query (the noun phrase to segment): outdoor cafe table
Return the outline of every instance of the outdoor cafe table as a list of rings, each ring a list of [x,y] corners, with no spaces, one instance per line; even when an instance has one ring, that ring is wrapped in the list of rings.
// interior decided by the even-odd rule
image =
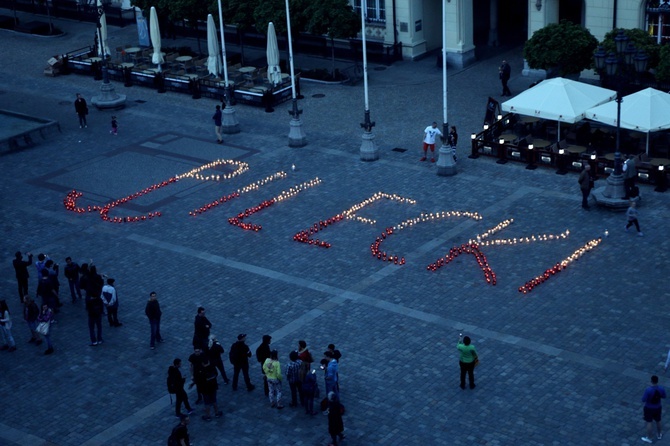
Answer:
[[[542,139],[534,139],[532,143],[534,148],[537,149],[544,149],[551,145],[552,144],[550,141]]]
[[[586,151],[587,149],[586,147],[577,145],[571,145],[566,148],[567,151],[572,154],[578,155]]]
[[[190,61],[193,59],[192,56],[184,55],[185,56],[180,56],[175,58],[175,61],[180,62],[185,62]]]
[[[103,61],[102,60],[100,57],[92,57],[84,60],[87,62],[91,62],[91,63]]]
[[[500,138],[505,140],[505,142],[510,143],[514,141],[519,138],[514,134],[509,133],[505,134],[500,135]]]
[[[649,162],[652,166],[657,167],[662,166],[660,165],[666,166],[670,166],[670,159],[662,158],[652,158]]]

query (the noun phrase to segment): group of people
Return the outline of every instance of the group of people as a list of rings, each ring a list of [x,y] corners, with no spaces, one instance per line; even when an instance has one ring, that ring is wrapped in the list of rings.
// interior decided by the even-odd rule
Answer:
[[[247,343],[247,334],[241,333],[229,349],[228,357],[233,368],[232,383],[227,374],[222,359],[225,350],[215,336],[211,334],[212,324],[207,317],[205,307],[199,307],[194,321],[193,352],[188,358],[191,383],[188,388],[195,387],[197,394],[196,404],[204,403],[204,412],[201,418],[207,422],[222,416],[217,397],[219,374],[225,385],[231,384],[232,391],[237,391],[241,372],[248,393],[256,389],[249,375],[249,361],[254,356]],[[304,340],[299,341],[296,350],[289,352],[287,365],[282,366],[278,350],[271,348],[272,336],[264,335],[261,343],[255,352],[255,358],[259,364],[263,380],[264,393],[272,409],[283,409],[284,382],[288,383],[290,394],[289,408],[302,407],[307,415],[315,415],[314,402],[320,395],[317,372],[312,366],[316,362]],[[319,408],[328,415],[328,428],[334,446],[344,437],[344,427],[342,417],[345,407],[340,403],[339,376],[339,360],[343,355],[330,343],[319,363],[324,381],[326,395]],[[175,395],[175,414],[181,421],[172,431],[170,439],[182,446],[189,446],[188,426],[193,410],[184,387],[187,379],[181,372],[182,359],[176,358],[168,369],[167,388],[169,393]]]
[[[441,138],[445,137],[438,127],[437,121],[432,123],[424,129],[423,142],[423,155],[419,161],[427,161],[428,149],[431,153],[431,162],[435,162],[435,148],[436,138],[439,134]],[[456,149],[458,141],[458,134],[455,126],[451,126],[450,131],[446,138],[446,142],[450,147],[452,155],[455,161],[457,160]]]
[[[51,325],[57,323],[57,315],[63,305],[61,301],[60,265],[45,254],[39,254],[35,263],[33,254],[17,251],[13,263],[17,281],[19,298],[23,308],[23,316],[31,335],[29,343],[39,345],[46,340],[47,346],[46,354],[54,353],[54,349],[51,337]],[[119,298],[114,278],[99,274],[93,262],[79,264],[66,256],[63,275],[67,281],[72,304],[84,301],[87,315],[90,341],[89,346],[95,347],[103,344],[102,318],[105,314],[110,327],[115,328],[123,326],[118,317]],[[154,350],[156,342],[163,342],[160,332],[160,321],[162,313],[157,298],[157,293],[152,291],[149,296],[145,309],[145,313],[150,323],[150,348]],[[17,347],[11,332],[13,326],[8,305],[4,301],[4,309],[0,314],[1,331],[7,350],[15,351]],[[29,292],[29,271],[34,266],[38,280],[34,300]],[[40,307],[35,301],[40,301]]]
[[[75,112],[78,116],[80,128],[87,128],[87,116],[89,113],[88,105],[86,101],[80,93],[77,93],[74,103]],[[118,134],[118,126],[119,128],[118,120],[116,116],[111,116],[111,123],[110,134],[117,136]]]

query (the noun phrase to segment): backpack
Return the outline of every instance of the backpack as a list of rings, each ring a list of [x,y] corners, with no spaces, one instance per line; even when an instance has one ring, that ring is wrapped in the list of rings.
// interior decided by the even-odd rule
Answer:
[[[167,383],[167,389],[169,394],[176,394],[178,387],[177,378],[176,374],[172,372],[173,367],[175,366],[170,366],[168,370]]]
[[[653,405],[660,404],[661,400],[661,395],[658,389],[655,389],[649,401],[650,404],[655,404]]]

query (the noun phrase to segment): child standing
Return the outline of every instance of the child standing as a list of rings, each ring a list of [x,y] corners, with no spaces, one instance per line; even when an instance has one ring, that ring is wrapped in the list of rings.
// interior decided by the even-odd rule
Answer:
[[[629,207],[626,213],[628,222],[625,229],[627,233],[630,226],[635,225],[639,236],[643,236],[643,234],[640,230],[640,227],[638,221],[638,212],[636,208],[636,202],[631,200]]]
[[[116,116],[112,116],[111,121],[111,128],[110,133],[114,135],[115,136],[117,136],[118,124]]]

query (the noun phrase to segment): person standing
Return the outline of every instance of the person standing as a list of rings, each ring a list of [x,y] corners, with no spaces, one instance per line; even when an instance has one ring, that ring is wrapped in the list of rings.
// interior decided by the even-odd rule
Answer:
[[[38,280],[41,276],[41,272],[45,267],[46,262],[50,259],[49,258],[48,256],[42,253],[39,253],[37,257],[38,260],[35,262],[35,266],[37,271],[38,276]]]
[[[591,168],[589,164],[585,164],[579,176],[578,181],[582,194],[582,208],[588,211],[590,210],[588,199],[590,195],[590,192],[593,186],[593,180],[590,174]]]
[[[331,392],[339,393],[339,369],[338,362],[331,351],[326,351],[325,355],[327,359],[327,364],[325,372],[325,378],[326,394],[329,394]]]
[[[37,290],[37,294],[42,300],[41,304],[46,304],[50,307],[55,307],[57,303],[58,296],[55,291],[47,269],[42,269],[40,274],[41,276],[39,280]]]
[[[271,352],[270,346],[272,337],[269,335],[263,335],[262,342],[256,350],[255,354],[258,361],[261,367],[261,371],[263,375],[264,390],[264,394],[267,398],[269,395],[269,388],[268,379],[265,373],[264,365],[266,360],[270,358]]]
[[[54,310],[57,314],[59,312],[59,308],[63,306],[59,298],[60,286],[60,282],[58,277],[59,273],[59,265],[50,259],[46,259],[44,266],[44,270],[48,271],[48,276],[53,286],[53,288],[56,294],[56,305]]]
[[[306,374],[302,383],[302,400],[304,403],[305,409],[305,413],[309,415],[315,415],[316,413],[314,410],[314,399],[319,396],[319,391],[317,379],[316,374],[316,370],[311,370]]]
[[[251,382],[249,376],[249,365],[248,361],[252,354],[249,348],[246,344],[246,334],[239,334],[235,343],[233,343],[229,351],[229,359],[234,368],[234,372],[232,386],[232,390],[236,392],[238,385],[238,381],[240,370],[243,374],[244,380],[248,391],[252,391],[256,388]]]
[[[451,148],[454,161],[457,161],[456,149],[458,140],[458,135],[457,130],[455,126],[451,126],[450,131],[448,137],[448,141]]]
[[[53,320],[53,312],[47,304],[42,304],[42,309],[37,319],[38,325],[38,332],[39,330],[39,324],[44,324],[45,330],[41,333],[46,340],[47,344],[47,349],[44,353],[44,355],[49,355],[53,353],[54,349],[51,341],[51,337],[50,326]]]
[[[208,351],[210,360],[214,366],[214,367],[218,369],[221,375],[225,385],[229,384],[229,380],[226,373],[223,363],[221,355],[224,353],[224,349],[220,343],[214,335],[210,335],[209,351]]]
[[[327,394],[328,400],[328,430],[332,440],[329,446],[337,446],[339,437],[340,442],[346,436],[343,434],[344,428],[342,416],[343,412],[343,408],[336,393],[334,391]]]
[[[651,386],[647,387],[642,397],[642,402],[644,403],[643,412],[643,418],[646,423],[646,427],[647,435],[641,438],[641,440],[647,443],[653,443],[653,422],[656,422],[657,438],[659,441],[663,436],[661,421],[662,408],[661,399],[666,398],[666,392],[663,386],[658,385],[658,377],[654,374],[651,378]]]
[[[636,164],[635,155],[629,155],[628,159],[624,163],[622,167],[623,171],[625,194],[624,200],[631,198],[632,194],[633,187],[635,186],[635,181],[637,177]]]
[[[2,332],[4,340],[4,343],[1,349],[6,350],[13,353],[16,349],[16,344],[11,332],[12,325],[12,321],[11,316],[6,300],[2,299],[4,300],[0,300],[0,328]]]
[[[474,389],[476,387],[474,377],[474,372],[475,362],[477,358],[476,348],[471,343],[471,339],[467,336],[463,337],[461,333],[457,344],[457,348],[460,353],[459,363],[460,369],[460,385],[461,389],[465,389],[465,380],[466,372],[468,376],[470,389]]]
[[[28,342],[37,344],[38,346],[41,342],[39,336],[36,332],[37,323],[37,319],[39,315],[39,309],[33,300],[29,295],[25,295],[23,301],[24,305],[23,312],[23,317],[27,324],[31,334],[31,338]]]
[[[97,273],[97,267],[91,263],[88,273],[86,283],[87,281],[86,293],[91,296],[102,297],[102,290],[104,286],[104,281],[101,275]]]
[[[339,360],[342,356],[341,352],[335,348],[335,345],[331,343],[332,344],[328,344],[327,348],[327,352],[328,351],[332,352],[333,356],[333,357],[339,364]]]
[[[636,208],[636,203],[633,199],[629,202],[629,206],[626,212],[627,219],[627,223],[625,227],[625,231],[628,232],[630,226],[635,225],[637,230],[638,236],[644,236],[640,229],[640,226],[638,220],[638,212]]]
[[[211,421],[210,410],[213,407],[214,415],[217,419],[223,415],[222,411],[219,410],[217,402],[217,391],[218,387],[217,378],[217,373],[216,369],[207,356],[205,355],[200,373],[196,376],[196,382],[201,390],[206,413],[201,417],[205,421]]]
[[[116,116],[112,116],[111,119],[111,127],[110,134],[112,134],[115,136],[117,136],[118,128],[118,123],[117,118]]]
[[[197,393],[196,405],[202,403],[202,395],[201,388],[197,379],[201,372],[205,356],[200,348],[196,347],[195,346],[194,351],[189,357],[191,380],[192,383],[191,386],[195,385]]]
[[[431,152],[431,162],[435,162],[434,156],[436,136],[438,135],[443,136],[442,132],[437,128],[437,123],[433,121],[432,125],[426,127],[424,131],[423,146],[423,156],[419,161],[426,161],[427,157],[427,152],[429,148]]]
[[[75,102],[74,100],[74,105],[77,116],[78,114],[80,128],[87,127],[86,115],[88,114],[88,109],[86,101],[81,95],[82,94],[77,93]]]
[[[23,301],[24,296],[28,295],[28,281],[29,275],[27,267],[31,265],[33,257],[31,253],[27,253],[28,260],[23,260],[22,254],[19,250],[15,254],[15,258],[13,261],[13,266],[14,268],[18,286],[19,298]]]
[[[265,377],[266,376],[269,388],[269,392],[268,396],[271,404],[271,408],[283,409],[284,407],[281,402],[282,394],[282,382],[281,365],[278,359],[278,350],[272,350],[269,357],[265,361],[262,366]]]
[[[194,322],[194,327],[193,346],[202,350],[206,352],[208,348],[209,338],[211,326],[211,322],[207,318],[205,314],[205,307],[198,307],[196,316]]]
[[[145,308],[145,313],[149,320],[151,333],[150,336],[150,347],[153,351],[156,342],[162,343],[163,339],[160,333],[160,321],[162,313],[157,297],[157,293],[153,290],[150,294],[148,301]]]
[[[180,418],[183,416],[181,412],[181,406],[183,404],[188,414],[194,413],[189,403],[187,394],[184,388],[184,386],[186,379],[182,375],[180,369],[182,362],[180,358],[175,358],[172,365],[168,368],[168,378],[167,380],[168,392],[175,395],[176,399],[175,406],[175,411],[176,417]]]
[[[221,106],[217,104],[216,110],[212,118],[214,120],[216,137],[217,137],[217,144],[223,144],[222,129],[222,115]]]
[[[170,436],[174,439],[176,445],[181,446],[191,446],[190,440],[188,432],[188,425],[190,421],[190,417],[187,415],[180,415],[180,424],[174,427],[172,431]]]
[[[102,298],[107,310],[107,316],[110,327],[119,327],[123,325],[118,319],[118,310],[119,304],[117,292],[115,286],[114,288],[115,279],[111,278],[107,278],[107,283],[102,289]]]
[[[503,60],[501,65],[499,68],[499,77],[501,81],[502,87],[502,96],[512,96],[511,92],[508,86],[508,82],[511,76],[511,68],[509,64],[506,60]]]
[[[91,343],[89,345],[94,347],[103,343],[102,334],[102,316],[104,312],[104,304],[100,296],[92,295],[88,295],[85,299],[85,307],[87,312],[89,333]]]
[[[298,357],[298,353],[295,351],[291,351],[289,357],[289,362],[286,366],[285,375],[290,388],[291,396],[291,400],[290,407],[297,407],[299,399],[300,405],[304,405],[304,402],[302,388],[302,384],[300,381],[300,367],[302,362]]]
[[[66,265],[64,269],[64,274],[68,281],[69,287],[71,293],[72,303],[75,303],[77,297],[81,300],[82,298],[79,275],[80,275],[80,268],[77,263],[72,261],[71,257],[66,257]]]

